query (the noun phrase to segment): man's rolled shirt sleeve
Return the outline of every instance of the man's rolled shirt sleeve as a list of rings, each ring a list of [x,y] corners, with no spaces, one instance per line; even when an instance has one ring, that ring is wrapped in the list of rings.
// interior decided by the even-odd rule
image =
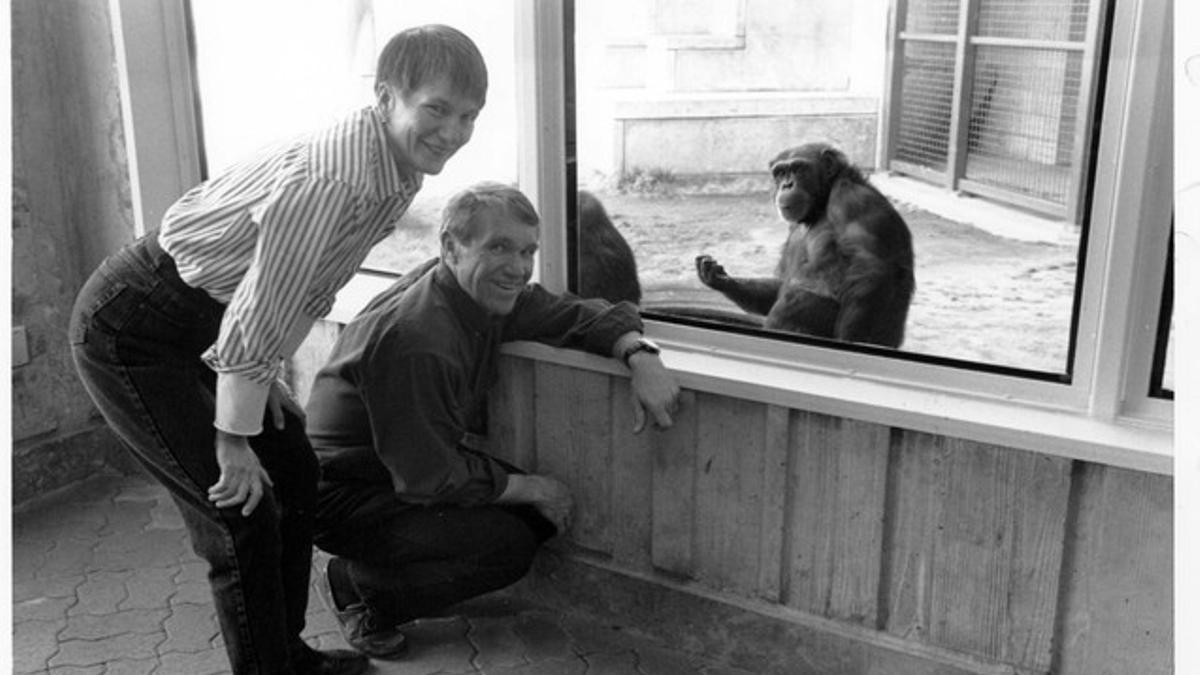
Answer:
[[[443,357],[398,345],[393,333],[381,337],[358,366],[369,371],[359,375],[362,399],[370,402],[367,408],[375,452],[390,474],[394,490],[407,500],[421,504],[444,503],[472,506],[495,501],[507,486],[507,472],[496,460],[461,446],[464,411],[454,409],[462,387],[469,386],[466,372]]]
[[[283,188],[264,207],[259,218],[259,237],[253,258],[226,309],[216,343],[204,355],[205,360],[218,374],[216,427],[230,433],[253,435],[260,433],[269,385],[282,373],[283,361],[300,342],[316,318],[328,311],[329,300],[310,297],[310,288],[323,252],[329,245],[344,211],[351,206],[349,187],[334,180],[299,182]]]
[[[612,349],[619,337],[631,331],[642,332],[644,327],[636,306],[626,301],[612,304],[600,299],[585,299],[570,294],[556,295],[533,283],[521,297],[505,325],[503,341],[534,340],[558,347],[579,349],[603,356],[612,356]]]

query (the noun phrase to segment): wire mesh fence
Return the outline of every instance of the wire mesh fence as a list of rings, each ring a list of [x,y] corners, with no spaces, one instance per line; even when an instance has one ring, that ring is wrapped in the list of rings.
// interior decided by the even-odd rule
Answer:
[[[980,46],[976,52],[973,89],[968,126],[967,151],[964,176],[969,179],[1057,204],[1065,204],[1070,197],[1072,164],[1075,156],[1075,135],[1083,55],[1079,52],[993,46]]]
[[[909,0],[907,14],[905,18],[904,30],[913,33],[953,34],[957,31],[960,11],[960,0]]]
[[[975,34],[979,36],[1056,41],[1081,42],[1085,40],[1089,13],[1090,0],[980,0]]]
[[[904,6],[894,77],[899,78],[889,120],[892,139],[890,159],[899,171],[916,172],[958,189],[981,192],[1067,215],[1079,189],[1077,178],[1083,170],[1086,120],[1090,48],[1096,0],[909,0]]]
[[[896,143],[894,155],[896,159],[938,172],[945,172],[947,168],[951,125],[954,104],[953,95],[955,49],[953,44],[945,43],[909,41],[904,46],[902,85],[900,92],[899,116],[896,122]]]

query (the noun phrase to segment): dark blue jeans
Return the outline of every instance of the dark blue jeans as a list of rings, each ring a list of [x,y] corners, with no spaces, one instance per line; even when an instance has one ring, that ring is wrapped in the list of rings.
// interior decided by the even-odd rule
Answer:
[[[419,506],[401,501],[389,485],[322,481],[319,488],[316,546],[345,560],[354,590],[385,625],[398,625],[417,618],[431,616],[456,603],[511,585],[527,573],[540,545],[555,534],[555,527],[530,505],[488,505],[468,508],[449,505]]]
[[[209,563],[209,579],[228,655],[235,674],[293,673],[288,653],[303,649],[299,636],[304,626],[312,548],[312,534],[318,467],[301,419],[290,415],[282,432],[265,420],[263,433],[249,441],[274,483],[250,516],[242,517],[239,506],[220,509],[207,500],[207,488],[218,481],[220,472],[215,456],[214,403],[215,375],[199,357],[216,338],[224,308],[204,292],[187,286],[179,277],[173,261],[149,234],[110,257],[89,277],[76,300],[69,331],[76,366],[86,388],[105,419],[144,468],[167,488],[182,512],[195,552]]]

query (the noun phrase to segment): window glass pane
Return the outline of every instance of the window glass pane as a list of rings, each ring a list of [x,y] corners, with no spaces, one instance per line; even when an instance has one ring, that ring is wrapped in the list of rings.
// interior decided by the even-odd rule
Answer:
[[[1174,296],[1174,237],[1172,236],[1167,251],[1162,303],[1160,307],[1159,322],[1151,372],[1150,395],[1161,398],[1173,398],[1174,394],[1175,317],[1173,304]]]
[[[417,24],[444,23],[460,29],[477,43],[489,68],[488,101],[478,120],[472,140],[449,161],[440,176],[427,176],[422,190],[394,234],[373,250],[365,266],[400,273],[438,252],[436,233],[441,206],[452,192],[478,180],[517,181],[517,149],[514,78],[514,3],[497,1],[431,0],[397,2],[365,0],[257,0],[245,3],[201,1],[192,3],[206,160],[210,174],[266,144],[323,126],[358,107],[372,104],[375,58],[394,33]]]
[[[789,326],[787,339],[800,330],[882,343],[887,323],[901,323],[902,303],[882,292],[857,301],[844,280],[884,260],[868,285],[887,290],[902,287],[903,247],[890,241],[890,224],[863,243],[849,223],[864,221],[861,214],[842,218],[831,230],[838,247],[815,235],[793,250],[788,300],[774,307],[779,283],[756,286],[743,280],[774,278],[790,229],[777,210],[769,161],[783,149],[819,141],[839,149],[898,212],[911,234],[915,288],[904,326],[903,352],[1058,375],[1067,373],[1094,111],[1095,67],[1080,57],[1099,38],[1073,28],[1097,8],[1085,0],[1053,0],[1031,13],[1017,6],[983,0],[991,22],[1031,36],[1028,48],[994,46],[969,69],[953,60],[956,51],[935,27],[956,25],[964,2],[908,3],[909,12],[935,12],[941,19],[897,17],[900,27],[915,22],[926,32],[887,45],[888,4],[868,0],[762,3],[721,0],[691,3],[614,0],[574,4],[577,187],[597,198],[635,258],[643,312],[713,327],[755,324],[787,325],[786,311],[803,309],[812,325]],[[601,294],[613,268],[591,259],[615,256],[592,234],[595,210],[582,203],[576,284],[581,293]],[[696,258],[708,254],[738,283],[743,303],[701,281]],[[841,199],[825,213],[845,213],[868,202]],[[958,69],[971,84],[956,101],[951,84]],[[833,182],[814,178],[803,179],[819,194]],[[886,74],[889,54],[893,60],[894,82]]]
[[[1155,387],[1156,391],[1159,395],[1166,395],[1173,394],[1174,390],[1174,366],[1175,340],[1175,329],[1174,316],[1172,311],[1167,338],[1163,351],[1162,364],[1163,362],[1159,385]]]

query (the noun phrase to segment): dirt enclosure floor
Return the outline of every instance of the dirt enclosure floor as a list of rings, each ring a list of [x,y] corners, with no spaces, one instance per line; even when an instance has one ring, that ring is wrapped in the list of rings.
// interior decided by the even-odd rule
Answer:
[[[1078,254],[1074,243],[1043,243],[1004,238],[902,203],[896,204],[914,237],[916,291],[910,311],[903,350],[1028,369],[1060,372],[1065,368]],[[695,256],[705,252],[718,260],[732,276],[770,275],[776,264],[788,227],[776,214],[769,194],[657,196],[611,193],[598,193],[616,225],[636,253],[646,306],[667,302],[728,303],[698,282],[693,263]]]

